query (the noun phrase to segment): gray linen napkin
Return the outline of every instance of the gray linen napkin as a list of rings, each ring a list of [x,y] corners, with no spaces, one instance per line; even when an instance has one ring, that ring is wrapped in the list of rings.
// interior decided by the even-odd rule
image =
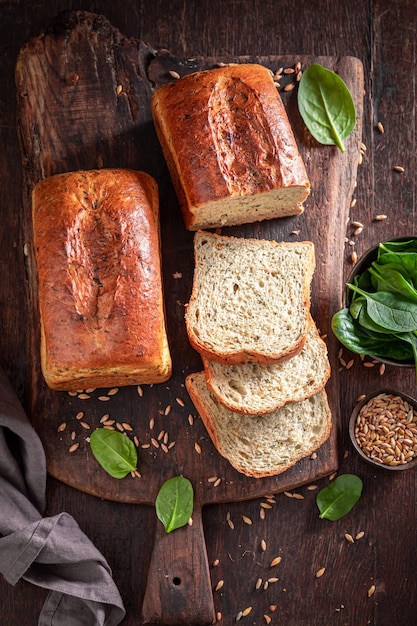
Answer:
[[[0,571],[8,582],[14,585],[22,578],[36,585],[50,590],[39,617],[38,626],[117,626],[125,617],[125,610],[118,590],[113,580],[110,568],[103,556],[81,530],[72,516],[64,512],[52,517],[42,517],[45,510],[46,474],[45,454],[40,440],[25,414],[20,402],[4,372],[0,368]]]

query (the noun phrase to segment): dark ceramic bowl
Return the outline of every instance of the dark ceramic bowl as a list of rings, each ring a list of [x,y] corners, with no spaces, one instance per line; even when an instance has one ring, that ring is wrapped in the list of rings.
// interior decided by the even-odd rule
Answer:
[[[387,396],[395,396],[406,402],[413,411],[415,420],[411,421],[403,420],[402,425],[410,431],[405,437],[406,442],[398,441],[399,449],[405,453],[411,450],[412,446],[413,436],[417,440],[417,400],[406,394],[401,392],[388,389],[381,389],[373,392],[368,395],[356,405],[351,415],[349,423],[349,433],[352,444],[361,458],[372,465],[391,471],[399,471],[409,469],[417,465],[417,455],[406,462],[400,462],[400,464],[392,465],[388,463],[395,462],[398,458],[398,453],[392,454],[387,446],[392,446],[391,440],[391,435],[386,433],[381,427],[376,427],[376,431],[370,431],[368,428],[368,433],[375,432],[376,436],[376,440],[381,442],[376,445],[382,452],[380,453],[373,450],[374,456],[379,457],[379,461],[372,456],[364,452],[363,448],[360,444],[360,434],[366,439],[367,435],[364,428],[360,428],[360,432],[357,436],[356,429],[358,419],[364,420],[364,424],[368,423],[368,418],[360,412],[367,405],[369,409],[369,420],[381,418],[373,413],[373,407],[368,404],[372,401],[376,402],[378,406],[385,406],[384,398]],[[386,421],[385,426],[388,427],[390,432],[396,426]],[[395,416],[395,411],[391,410],[391,413]],[[401,423],[400,419],[395,423]],[[383,454],[389,455],[383,458]],[[410,432],[414,433],[412,438]]]
[[[369,268],[373,261],[377,258],[379,243],[371,248],[361,256],[348,276],[347,283],[352,283],[355,277],[362,274],[365,270]],[[371,355],[372,358],[381,363],[403,368],[414,368],[415,364],[413,360],[403,360],[405,361],[396,360],[379,356],[375,356]],[[409,236],[405,237],[393,238],[388,241],[400,242],[402,241],[417,240],[417,236]],[[345,306],[349,307],[351,300],[351,290],[346,286],[345,295]]]

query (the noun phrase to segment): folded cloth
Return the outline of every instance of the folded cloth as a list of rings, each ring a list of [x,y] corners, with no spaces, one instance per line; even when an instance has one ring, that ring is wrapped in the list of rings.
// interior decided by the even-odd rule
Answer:
[[[107,561],[81,530],[72,516],[64,512],[52,517],[43,517],[46,500],[46,467],[45,456],[41,441],[29,421],[6,375],[0,369],[0,571],[8,582],[14,585],[22,578],[36,585],[50,590],[39,617],[38,626],[115,626],[123,620],[125,613],[123,602],[114,581]]]

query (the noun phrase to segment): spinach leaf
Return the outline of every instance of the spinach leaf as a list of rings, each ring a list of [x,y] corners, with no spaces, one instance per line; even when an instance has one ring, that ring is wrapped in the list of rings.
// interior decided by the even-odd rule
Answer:
[[[324,518],[333,521],[337,521],[346,515],[355,505],[361,496],[362,492],[363,484],[360,478],[352,474],[344,474],[339,476],[330,484],[319,492],[316,497],[316,502],[320,512],[320,519]]]
[[[392,264],[379,266],[379,265],[375,263],[368,269],[372,277],[372,281],[376,291],[388,291],[392,293],[396,293],[417,303],[417,291],[404,275],[400,269],[401,266],[397,267],[393,267]]]
[[[298,96],[298,107],[303,120],[313,137],[321,144],[338,146],[341,151],[345,152],[344,139],[349,136],[356,126],[356,112],[351,93],[342,79],[334,72],[325,68],[319,64],[313,64],[304,71],[299,85]]]
[[[90,445],[92,453],[98,462],[108,474],[115,478],[123,478],[131,472],[137,470],[137,451],[133,442],[125,435],[120,432],[110,430],[103,428],[98,428],[91,433],[90,440]]]
[[[405,332],[417,329],[417,304],[388,292],[379,292],[371,293],[365,292],[353,284],[347,284],[351,289],[364,296],[367,302],[367,311],[370,317],[379,325],[396,332]]]
[[[350,314],[349,309],[345,308],[337,312],[332,319],[332,330],[335,335],[342,345],[356,354],[360,354],[390,358],[398,360],[413,360],[413,353],[411,347],[406,343],[408,334],[386,334],[371,332],[359,324]]]
[[[166,481],[159,490],[155,503],[157,517],[164,525],[166,532],[168,533],[187,524],[193,512],[193,500],[194,496],[192,484],[189,480],[181,476],[176,476]]]

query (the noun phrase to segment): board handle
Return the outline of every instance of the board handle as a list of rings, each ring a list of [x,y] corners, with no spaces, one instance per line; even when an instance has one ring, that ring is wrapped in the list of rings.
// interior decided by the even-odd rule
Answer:
[[[202,521],[202,507],[194,506],[192,523],[166,534],[163,524],[158,521],[156,531],[154,548],[151,559],[142,611],[142,624],[148,624],[203,626],[215,623],[215,613],[206,546]]]

